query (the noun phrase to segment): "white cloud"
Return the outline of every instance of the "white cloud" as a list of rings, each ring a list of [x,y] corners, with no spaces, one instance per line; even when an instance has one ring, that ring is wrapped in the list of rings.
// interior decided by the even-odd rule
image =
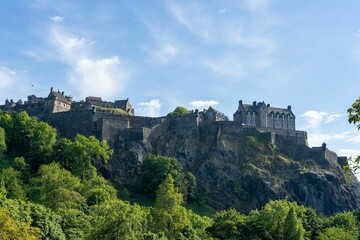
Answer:
[[[13,70],[3,67],[1,67],[0,70],[0,89],[4,89],[9,87],[9,86],[13,84],[16,79],[16,72]]]
[[[25,96],[23,95],[29,94],[31,89],[31,85],[30,80],[26,78],[24,74],[27,73],[24,71],[11,69],[7,67],[3,66],[0,66],[0,104],[1,106],[4,102],[6,98],[13,99],[16,101],[21,98]]]
[[[65,18],[60,16],[52,16],[54,17],[50,17],[50,20],[56,23],[58,22],[62,22]]]
[[[266,9],[268,5],[269,0],[246,0],[246,3],[249,10],[254,13],[259,12],[264,12]]]
[[[111,97],[118,93],[123,87],[128,77],[128,72],[124,70],[123,65],[118,56],[114,56],[106,58],[97,57],[90,53],[92,49],[90,47],[93,43],[93,42],[83,37],[81,38],[68,34],[53,26],[50,36],[50,44],[55,47],[58,53],[59,60],[63,62],[69,66],[68,77],[68,82],[77,90],[79,97],[85,97],[91,95],[106,97]]]
[[[336,119],[341,117],[343,115],[339,114],[330,114],[325,112],[319,111],[310,110],[301,115],[301,117],[305,118],[306,123],[307,124],[303,127],[307,130],[318,132],[321,130],[321,126],[324,124],[328,124],[332,122]]]
[[[359,144],[360,142],[360,132],[358,130],[354,130],[347,140],[347,142],[355,143]]]
[[[221,76],[231,76],[239,78],[242,78],[245,74],[245,70],[241,61],[239,58],[232,56],[227,56],[223,58],[218,60],[206,60],[204,61],[204,65],[208,67],[212,70],[217,74]]]
[[[191,107],[189,108],[194,108],[200,110],[208,108],[210,106],[216,106],[220,103],[219,102],[212,100],[207,101],[199,100],[195,100],[197,101],[193,101],[188,104]]]
[[[339,149],[338,154],[338,155],[342,156],[346,156],[351,157],[360,156],[360,150],[358,149]]]
[[[200,5],[196,4],[191,4],[186,6],[178,4],[172,2],[168,4],[170,11],[178,22],[178,23],[182,25],[186,28],[193,34],[205,40],[212,40],[214,33],[214,25],[211,18],[210,19],[207,13],[203,14],[203,9]]]
[[[356,32],[353,33],[352,32],[353,36],[360,37],[360,30],[359,30]]]
[[[346,131],[348,132],[338,133],[325,133],[327,134],[321,133],[309,133],[308,136],[308,142],[309,146],[320,146],[322,143],[334,140],[347,141],[348,137],[350,136],[350,132]]]
[[[227,8],[220,8],[218,11],[218,13],[223,14],[231,11]]]
[[[160,60],[160,61],[164,63],[168,62],[171,58],[175,57],[178,54],[178,50],[173,44],[167,43],[162,46],[161,47],[158,51],[152,52],[152,55],[156,58]]]
[[[137,109],[138,114],[136,115],[155,117],[160,116],[160,112],[162,104],[160,100],[158,99],[153,99],[148,102],[141,102],[137,104],[138,108]]]
[[[333,122],[335,119],[342,117],[342,115],[340,114],[331,114],[327,116],[324,123],[326,124],[329,123]]]

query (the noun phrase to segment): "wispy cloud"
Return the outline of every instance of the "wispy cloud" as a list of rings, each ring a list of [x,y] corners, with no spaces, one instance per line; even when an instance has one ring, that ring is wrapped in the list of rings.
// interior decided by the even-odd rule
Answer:
[[[342,155],[350,157],[351,156],[360,156],[360,150],[358,149],[340,149],[338,152],[339,155]]]
[[[50,20],[56,23],[58,22],[62,22],[65,18],[60,16],[52,16],[54,17],[50,17]]]
[[[57,50],[58,54],[59,60],[63,62],[69,66],[68,77],[68,81],[77,91],[80,97],[92,95],[107,97],[111,97],[121,91],[128,77],[128,71],[125,70],[118,56],[114,56],[106,58],[97,57],[96,55],[92,53],[93,50],[91,46],[94,42],[83,37],[79,37],[69,34],[54,26],[51,31],[49,40],[52,46]]]
[[[360,30],[357,31],[352,33],[353,36],[360,37]]]
[[[323,133],[309,132],[308,137],[308,142],[310,146],[319,146],[324,142],[326,142],[336,140],[345,141],[349,141],[349,139],[352,135],[354,133],[347,131],[343,132],[337,133]]]
[[[17,75],[16,71],[9,69],[5,67],[0,67],[0,89],[4,89],[8,87],[13,84],[16,79],[16,75]]]
[[[341,117],[343,115],[339,114],[331,114],[326,112],[310,110],[301,115],[301,117],[305,118],[306,123],[307,124],[303,127],[307,130],[315,131],[316,132],[320,131],[322,123],[323,124],[327,124],[332,122],[336,119]]]
[[[171,59],[177,55],[179,51],[175,45],[168,43],[163,44],[158,50],[154,51],[149,51],[151,55],[155,58],[159,60],[163,63],[166,63],[170,61],[170,59]]]
[[[220,8],[218,11],[218,13],[223,14],[230,12],[231,11],[227,8]]]
[[[340,114],[335,114],[329,113],[322,111],[309,110],[300,116],[305,119],[305,124],[303,127],[303,129],[308,131],[308,141],[310,146],[319,146],[324,142],[336,140],[337,141],[354,142],[358,140],[360,141],[360,136],[358,139],[357,137],[359,134],[355,131],[332,132],[324,133],[323,130],[323,126],[331,123],[343,116]]]
[[[162,104],[160,100],[158,99],[153,99],[148,102],[141,102],[136,105],[138,106],[137,111],[138,113],[135,115],[148,116],[155,117],[160,116],[160,112]]]
[[[221,76],[230,76],[234,77],[241,78],[245,75],[245,69],[241,60],[241,59],[235,56],[230,56],[230,55],[224,57],[220,59],[210,59],[204,60],[204,65],[211,69],[213,71],[217,74]]]
[[[180,24],[190,31],[193,34],[205,40],[212,40],[214,33],[214,25],[212,19],[208,15],[204,13],[203,7],[197,4],[193,3],[186,6],[173,2],[168,4],[170,11],[179,24]]]
[[[269,3],[269,0],[246,0],[246,3],[249,10],[250,11],[254,13],[260,12],[264,12],[266,10]]]
[[[0,104],[2,104],[6,97],[7,98],[11,98],[15,100],[18,99],[22,98],[25,94],[28,94],[31,87],[30,80],[24,77],[24,72],[22,71],[18,71],[4,66],[0,66]]]
[[[208,101],[201,100],[197,100],[195,101],[189,102],[189,104],[187,104],[191,107],[189,108],[193,108],[201,110],[209,107],[210,106],[216,106],[220,103],[219,102],[212,100],[206,100]]]

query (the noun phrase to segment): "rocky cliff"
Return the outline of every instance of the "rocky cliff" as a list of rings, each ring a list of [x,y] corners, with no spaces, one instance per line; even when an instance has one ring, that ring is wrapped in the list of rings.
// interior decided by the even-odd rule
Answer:
[[[145,156],[150,152],[165,156],[173,157],[179,160],[186,170],[190,171],[197,177],[198,195],[216,209],[224,209],[232,207],[243,212],[262,207],[271,199],[287,199],[306,206],[310,206],[325,214],[354,209],[360,207],[360,186],[353,174],[349,172],[344,172],[340,166],[332,157],[328,157],[324,148],[312,149],[304,145],[297,145],[284,137],[273,144],[261,132],[239,132],[224,128],[219,122],[197,125],[183,125],[181,119],[171,119],[145,133],[143,128],[133,132],[123,131],[115,142],[115,155],[109,166],[104,166],[101,171],[110,178],[119,180],[124,183],[138,184],[141,163]]]

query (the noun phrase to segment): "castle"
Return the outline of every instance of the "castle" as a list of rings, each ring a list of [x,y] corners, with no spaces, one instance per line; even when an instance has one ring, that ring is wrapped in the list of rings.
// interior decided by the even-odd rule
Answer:
[[[309,148],[307,141],[307,132],[295,130],[295,118],[290,105],[286,108],[275,108],[262,102],[244,105],[240,99],[238,108],[233,115],[233,122],[224,114],[210,106],[202,111],[194,110],[185,115],[177,116],[153,117],[135,116],[135,112],[128,98],[124,100],[117,100],[113,102],[104,101],[99,97],[90,96],[79,102],[72,101],[72,98],[59,91],[54,91],[52,87],[48,96],[44,98],[32,95],[24,102],[20,101],[6,100],[4,105],[0,105],[0,110],[7,111],[25,111],[30,115],[48,123],[57,129],[59,135],[71,138],[78,134],[82,134],[88,136],[93,135],[100,139],[106,140],[111,147],[121,137],[128,138],[132,141],[146,141],[158,129],[163,126],[170,127],[176,131],[183,129],[205,130],[210,129],[217,131],[219,136],[223,133],[230,134],[261,136],[282,149],[292,149],[297,145],[298,154],[305,158],[312,151],[332,159],[333,162],[345,162],[344,157],[337,157],[335,153],[327,149],[326,145],[319,148]]]

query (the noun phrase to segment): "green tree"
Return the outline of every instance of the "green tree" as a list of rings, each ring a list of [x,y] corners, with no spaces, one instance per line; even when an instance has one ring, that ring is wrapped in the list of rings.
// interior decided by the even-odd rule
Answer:
[[[179,106],[177,107],[176,107],[174,111],[167,114],[167,116],[181,116],[189,113],[189,109],[188,111],[186,108]]]
[[[152,211],[152,215],[153,219],[152,224],[154,232],[163,232],[168,239],[178,238],[185,235],[181,233],[188,228],[192,228],[190,219],[185,208],[181,206],[183,200],[182,195],[174,185],[174,181],[171,175],[169,173],[164,181],[160,185],[156,195],[155,205]]]
[[[304,239],[304,230],[302,226],[301,221],[298,220],[295,212],[294,207],[291,207],[287,216],[285,220],[284,228],[283,233],[283,239],[290,240],[300,240]]]
[[[30,197],[35,201],[43,205],[52,209],[63,208],[74,208],[85,202],[85,199],[79,192],[82,186],[80,179],[72,175],[71,172],[60,167],[59,163],[52,163],[48,165],[42,165],[38,172],[38,177],[31,179],[31,185],[29,189]]]
[[[348,120],[350,124],[355,124],[357,127],[359,131],[360,129],[360,96],[352,105],[347,111],[348,113]],[[358,157],[355,157],[354,161],[356,164],[356,165],[352,167],[356,170],[358,170],[360,167],[360,156],[356,156]],[[350,160],[352,160],[351,158]]]
[[[51,126],[44,122],[37,122],[33,119],[29,139],[29,145],[27,154],[28,154],[31,160],[31,166],[32,164],[36,170],[40,165],[45,163],[49,163],[52,154],[53,148],[56,142],[56,129],[52,128]]]
[[[1,160],[3,155],[6,151],[7,149],[6,142],[5,131],[4,129],[0,127],[0,160]]]
[[[112,200],[110,201],[104,202],[98,205],[95,205],[90,208],[90,216],[93,218],[92,223],[93,227],[91,232],[87,239],[91,239],[98,240],[96,239],[111,240],[133,240],[142,239],[144,235],[148,230],[147,223],[147,219],[148,213],[139,206],[135,204],[131,206],[129,203],[118,200]]]
[[[350,212],[345,212],[343,213],[338,213],[334,215],[327,218],[323,219],[324,223],[323,226],[325,229],[328,228],[340,228],[346,231],[348,237],[353,237],[350,239],[357,239],[359,235],[359,230],[357,226],[356,218],[354,214]]]
[[[3,179],[7,194],[7,198],[10,198],[22,200],[26,199],[26,193],[24,189],[24,185],[22,180],[21,178],[21,174],[20,172],[15,170],[11,167],[3,170],[2,171],[0,175],[0,178]]]
[[[27,222],[21,222],[17,221],[11,217],[8,213],[6,209],[0,207],[0,239],[5,240],[36,240],[40,239],[40,231],[39,229],[35,227],[31,227],[29,223]]]
[[[76,176],[80,177],[82,179],[90,179],[96,176],[96,169],[95,167],[102,163],[107,163],[111,156],[113,152],[106,143],[105,141],[98,141],[94,136],[87,137],[78,134],[73,142],[67,139],[63,139],[58,142],[54,150],[54,159],[58,162],[64,167],[72,172]]]
[[[66,237],[66,239],[70,240],[75,239],[79,240],[80,239],[86,239],[86,235],[90,233],[91,229],[90,218],[90,216],[84,213],[84,212],[77,209],[58,209],[57,214],[61,215],[61,221],[60,223],[63,231]]]
[[[240,230],[239,226],[246,221],[246,216],[238,212],[234,209],[230,209],[228,210],[224,210],[216,213],[213,219],[214,222],[212,226],[207,229],[212,235],[213,236],[220,239],[240,239],[243,234]]]
[[[35,227],[41,230],[39,233],[42,239],[65,240],[65,236],[62,230],[60,225],[61,217],[53,212],[49,209],[41,205],[29,202],[18,200],[8,199],[4,199],[0,202],[0,206],[6,209],[9,214],[16,222],[25,223],[30,223],[31,227]]]
[[[83,186],[81,192],[83,196],[87,199],[86,201],[88,205],[92,205],[99,204],[103,202],[111,200],[115,200],[117,197],[117,193],[116,189],[107,182],[104,178],[100,176],[97,176],[93,178],[85,181],[84,180]]]
[[[348,233],[345,229],[337,227],[330,227],[323,230],[316,239],[321,240],[357,240],[358,238]]]
[[[179,179],[181,174],[182,166],[175,158],[171,158],[163,156],[159,156],[151,154],[149,154],[144,160],[141,166],[141,176],[143,188],[148,194],[154,195],[160,184],[164,181],[168,174],[171,174],[175,181]]]
[[[47,163],[52,153],[52,148],[56,141],[56,130],[48,125],[49,124],[43,122],[39,122],[35,119],[30,117],[26,112],[22,112],[18,113],[14,112],[11,115],[6,113],[0,113],[0,127],[4,128],[6,133],[6,140],[7,146],[9,151],[26,156],[31,161],[29,162],[35,170],[40,164]]]

